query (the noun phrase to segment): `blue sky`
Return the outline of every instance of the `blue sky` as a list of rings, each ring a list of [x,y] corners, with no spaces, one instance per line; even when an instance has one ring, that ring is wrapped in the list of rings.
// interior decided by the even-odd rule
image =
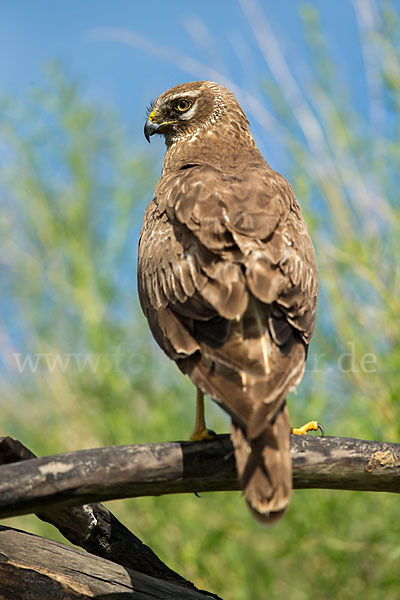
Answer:
[[[261,100],[260,85],[266,65],[249,22],[237,0],[205,0],[189,3],[178,1],[153,0],[149,3],[133,0],[71,0],[64,2],[49,0],[3,0],[0,4],[0,79],[3,91],[23,99],[28,89],[40,86],[43,79],[43,64],[52,59],[60,59],[72,75],[81,79],[90,98],[116,106],[126,122],[141,124],[144,119],[146,104],[167,88],[187,80],[210,79],[210,69],[219,73]],[[351,0],[314,0],[311,4],[320,11],[324,35],[344,82],[352,82],[352,99],[359,110],[365,110],[364,97],[363,63],[355,14]],[[259,5],[273,30],[280,48],[292,70],[300,76],[307,71],[308,60],[299,10],[304,3],[297,0],[260,0]],[[114,34],[104,32],[104,28],[117,28],[133,36],[133,46],[110,39]],[[172,51],[183,60],[195,59],[195,72],[187,72],[166,54]],[[267,144],[269,152],[274,152],[274,145]]]

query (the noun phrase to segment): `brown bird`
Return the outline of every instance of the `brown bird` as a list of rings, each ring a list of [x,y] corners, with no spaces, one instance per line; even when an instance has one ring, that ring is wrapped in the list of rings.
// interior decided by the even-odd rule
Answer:
[[[293,191],[287,180],[268,165],[256,147],[246,116],[232,93],[215,82],[202,81],[181,84],[163,93],[152,105],[144,131],[148,142],[153,134],[163,134],[167,148],[161,178],[145,214],[139,242],[138,267],[138,286],[141,305],[155,339],[163,350],[197,386],[196,422],[192,440],[207,439],[213,435],[205,426],[203,394],[207,394],[230,414],[232,421],[231,437],[234,446],[238,474],[247,503],[256,517],[263,523],[271,523],[282,517],[288,505],[292,486],[290,452],[290,427],[285,397],[300,383],[304,372],[308,345],[314,329],[318,288],[316,260],[312,243]],[[302,433],[319,425],[314,421],[295,432]]]

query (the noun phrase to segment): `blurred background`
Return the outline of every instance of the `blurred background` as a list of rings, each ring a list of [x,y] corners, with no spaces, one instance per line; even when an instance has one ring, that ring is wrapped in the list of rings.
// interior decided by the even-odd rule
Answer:
[[[204,0],[200,3],[87,0],[54,3],[50,0],[0,1],[0,271],[0,434],[15,436],[39,456],[97,446],[188,439],[194,419],[194,388],[154,345],[138,304],[136,288],[137,240],[143,214],[160,173],[164,151],[161,138],[148,145],[142,135],[146,105],[166,89],[188,80],[211,79],[232,88],[248,115],[256,141],[268,162],[291,181],[306,217],[317,253],[321,288],[316,332],[311,345],[307,372],[299,391],[288,399],[293,425],[318,417],[328,434],[400,442],[400,231],[400,63],[400,3],[387,0],[345,0],[338,2],[287,0]],[[320,490],[295,491],[286,519],[268,530],[254,522],[238,492],[172,496],[110,502],[108,507],[170,566],[199,586],[233,600],[280,598],[398,599],[400,595],[400,503],[396,495]],[[59,533],[31,516],[7,520],[8,524],[59,540]],[[219,432],[229,431],[228,419],[217,407],[208,403],[208,426]]]

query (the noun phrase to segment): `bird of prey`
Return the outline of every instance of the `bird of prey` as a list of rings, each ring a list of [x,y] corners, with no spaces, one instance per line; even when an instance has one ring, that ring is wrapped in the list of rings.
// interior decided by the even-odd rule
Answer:
[[[144,131],[147,141],[154,134],[163,134],[167,148],[160,180],[145,215],[139,241],[138,264],[138,288],[141,305],[154,337],[162,349],[197,386],[196,422],[192,440],[209,439],[213,434],[205,426],[203,397],[206,393],[230,415],[232,423],[231,433],[239,480],[249,507],[259,521],[270,524],[282,517],[288,505],[292,486],[290,451],[290,428],[285,396],[299,384],[304,372],[308,345],[314,329],[318,289],[316,260],[312,243],[292,188],[286,179],[271,168],[261,155],[250,132],[247,117],[232,92],[214,82],[201,81],[181,84],[160,95],[150,108]],[[303,433],[319,425],[314,421],[294,432]]]

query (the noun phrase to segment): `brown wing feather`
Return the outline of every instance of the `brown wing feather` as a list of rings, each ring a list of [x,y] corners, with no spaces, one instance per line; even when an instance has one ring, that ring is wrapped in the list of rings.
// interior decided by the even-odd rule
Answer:
[[[232,434],[239,476],[249,504],[264,521],[273,520],[284,512],[290,496],[291,478],[289,451],[289,425],[284,400],[289,391],[299,383],[303,374],[308,343],[314,327],[317,292],[316,266],[313,248],[292,190],[288,182],[265,163],[250,166],[241,175],[227,176],[206,164],[165,175],[157,186],[156,197],[147,209],[139,244],[138,286],[141,303],[155,337],[162,348],[194,382],[200,389],[222,405],[232,417]]]

